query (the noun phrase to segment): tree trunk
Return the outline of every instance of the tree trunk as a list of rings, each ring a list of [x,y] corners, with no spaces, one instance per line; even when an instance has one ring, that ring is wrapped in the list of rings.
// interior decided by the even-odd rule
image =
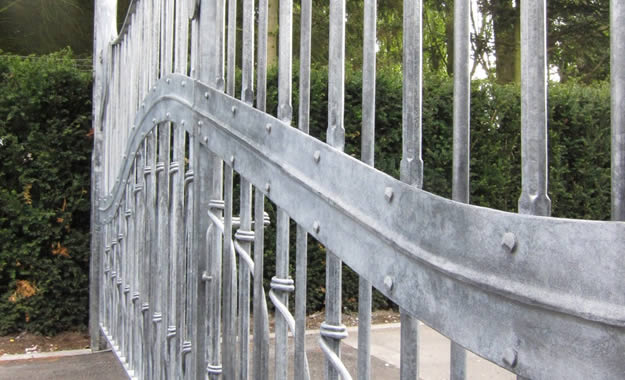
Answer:
[[[278,23],[279,17],[279,0],[268,0],[268,25],[267,58],[267,66],[270,67],[277,63],[278,47],[278,33],[279,27]]]
[[[520,8],[513,6],[512,0],[492,0],[490,4],[489,10],[493,20],[493,24],[495,39],[496,75],[497,82],[502,83],[513,83],[517,78],[517,71],[520,72],[520,68],[518,60],[520,49]]]

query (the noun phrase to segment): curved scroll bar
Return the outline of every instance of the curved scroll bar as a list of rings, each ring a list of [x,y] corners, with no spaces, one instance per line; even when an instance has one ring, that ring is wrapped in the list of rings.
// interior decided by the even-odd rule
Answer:
[[[132,21],[132,16],[136,10],[136,6],[139,0],[131,0],[126,13],[124,21],[117,36],[111,43],[112,45],[116,45],[121,42],[128,31],[130,25]]]
[[[625,372],[625,362],[621,361],[625,345],[625,223],[561,219],[515,214],[454,202],[404,184],[255,109],[204,84],[179,75],[170,75],[171,85],[160,81],[145,99],[145,107],[139,110],[126,152],[128,157],[133,157],[141,141],[156,122],[181,119],[202,121],[202,125],[186,126],[188,133],[200,135],[203,146],[224,160],[235,156],[235,170],[257,187],[272,183],[269,198],[349,266],[407,311],[466,348],[522,376],[535,379],[558,378],[618,377]],[[102,222],[112,219],[133,160],[127,160],[111,196],[103,201]],[[576,367],[566,364],[576,360]],[[550,345],[544,345],[548,334]]]
[[[325,342],[324,338],[319,338],[319,344],[322,351],[326,357],[332,365],[339,373],[343,380],[353,380],[347,369],[341,360],[331,349]]]
[[[289,328],[293,335],[295,335],[295,320],[293,316],[286,306],[280,301],[275,293],[271,289],[268,295],[277,310],[285,319]],[[310,379],[309,367],[308,360],[307,356],[304,356],[304,371],[306,374],[306,379]],[[277,287],[280,291],[285,289],[279,289],[285,285],[278,285]],[[291,284],[288,291],[293,291]],[[275,277],[272,281],[272,287],[274,287],[274,281]],[[331,351],[330,351],[332,355],[337,356]],[[347,370],[345,369],[345,370],[347,374]]]

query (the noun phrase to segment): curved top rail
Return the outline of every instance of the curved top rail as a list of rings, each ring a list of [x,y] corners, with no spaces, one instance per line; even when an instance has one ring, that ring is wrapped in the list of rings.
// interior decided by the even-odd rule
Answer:
[[[120,30],[117,36],[111,43],[112,45],[116,45],[120,43],[124,38],[127,33],[132,20],[131,16],[135,13],[136,9],[136,5],[139,0],[131,0],[127,11],[125,17],[124,21]]]
[[[625,223],[548,218],[504,212],[455,202],[402,183],[244,103],[190,78],[180,75],[171,75],[160,80],[147,96],[136,118],[125,156],[132,158],[146,135],[158,122],[187,120],[194,122],[179,123],[206,148],[223,159],[236,158],[235,170],[261,190],[271,183],[269,198],[288,213],[290,217],[387,296],[423,321],[479,355],[525,376],[539,378],[546,373],[565,378],[573,372],[566,366],[537,366],[549,359],[559,363],[588,357],[601,358],[573,376],[596,376],[598,370],[607,376],[625,369],[620,356],[625,348],[625,280]],[[102,217],[106,221],[115,215],[134,161],[126,160],[110,197],[103,202]],[[518,353],[518,359],[512,364],[506,359],[509,348]],[[546,331],[550,337],[550,345],[546,346],[543,341]],[[606,341],[610,342],[610,349],[602,349]],[[474,329],[459,328],[468,324]],[[562,265],[550,265],[554,260]]]

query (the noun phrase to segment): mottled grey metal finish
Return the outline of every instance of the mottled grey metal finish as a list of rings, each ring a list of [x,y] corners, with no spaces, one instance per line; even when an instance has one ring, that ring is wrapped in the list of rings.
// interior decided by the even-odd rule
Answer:
[[[400,165],[400,179],[404,182],[417,188],[423,187],[422,131],[422,0],[404,1],[403,22],[403,78],[402,131],[402,157]],[[419,379],[418,346],[418,324],[414,317],[406,314],[405,308],[400,308],[402,329],[401,334],[400,361],[401,365],[400,375],[402,380]],[[394,194],[394,190],[390,186],[384,190],[387,202],[401,202]],[[411,205],[407,204],[403,206],[410,209]]]
[[[362,96],[363,100],[362,111],[362,127],[361,160],[372,167],[374,163],[375,128],[376,50],[377,0],[366,0],[364,4],[363,59],[363,75]],[[370,282],[360,276],[359,281],[358,312],[358,379],[367,380],[371,378],[370,340],[372,297],[372,288]]]
[[[344,140],[345,1],[331,1],[328,103],[328,145],[307,135],[310,119],[311,0],[301,3],[300,104],[297,129],[292,127],[292,0],[281,0],[278,110],[275,118],[266,113],[267,1],[258,2],[257,99],[254,105],[254,1],[243,0],[241,101],[234,98],[235,21],[228,24],[228,69],[225,77],[225,1],[134,0],[120,33],[110,45],[113,4],[99,0],[96,36],[110,39],[96,44],[95,137],[93,240],[91,334],[102,332],[133,379],[268,379],[269,337],[268,299],[274,304],[276,316],[276,378],[287,378],[293,365],[295,378],[310,378],[304,343],[306,301],[307,239],[309,234],[327,248],[326,320],[321,327],[319,346],[326,357],[326,378],[351,378],[340,358],[340,342],[347,334],[341,322],[341,266],[343,261],[360,275],[359,379],[369,379],[369,336],[371,285],[400,306],[402,327],[401,378],[418,377],[418,319],[451,338],[451,379],[465,378],[465,348],[527,379],[620,378],[625,371],[625,265],[624,223],[560,219],[527,214],[548,215],[547,177],[545,0],[526,1],[522,6],[523,98],[523,192],[519,201],[520,215],[469,205],[469,59],[468,2],[456,2],[455,55],[453,201],[422,191],[421,126],[422,72],[421,1],[404,1],[403,140],[399,181],[374,169],[376,1],[366,0],[364,21],[362,162],[342,153]],[[620,220],[622,173],[622,51],[624,6],[612,1],[613,218]],[[278,207],[276,269],[269,292],[263,287],[265,200]],[[289,221],[296,223],[296,281],[289,276]],[[288,331],[295,337],[295,356],[288,356]],[[295,291],[295,315],[288,308],[289,293]],[[235,2],[229,2],[229,20],[236,20]],[[239,185],[241,200],[234,199],[234,185]]]
[[[547,154],[547,79],[546,24],[546,0],[526,0],[521,8],[521,71],[522,79],[521,88],[522,184],[522,191],[519,201],[519,212],[527,214],[549,216],[551,212],[551,202],[547,193],[548,171]]]
[[[470,68],[470,9],[471,5],[469,0],[454,1],[454,90],[453,121],[453,154],[452,187],[452,199],[459,202],[469,203],[470,191]],[[455,342],[451,342],[450,357],[450,380],[464,380],[466,376],[466,351]]]
[[[206,147],[224,159],[236,154],[236,170],[254,185],[262,188],[271,177],[270,198],[302,226],[385,294],[410,312],[463,346],[515,372],[531,378],[553,378],[615,375],[623,370],[619,355],[625,343],[622,330],[625,323],[622,274],[623,262],[620,247],[625,226],[620,223],[584,221],[518,215],[463,204],[443,199],[393,179],[260,112],[195,81],[192,86],[164,89],[163,83],[147,97],[145,120],[164,118],[165,109],[181,118],[199,114],[204,121],[200,134],[208,137]],[[563,271],[547,263],[557,256],[570,267],[587,269],[583,271]],[[145,127],[129,145],[129,151],[137,150],[142,134],[151,129],[151,124],[136,122]],[[515,243],[511,252],[502,247],[502,238],[508,233],[513,234]],[[295,158],[317,152],[325,158],[319,163]],[[383,195],[386,188],[393,188],[393,201],[389,204]],[[261,125],[272,124],[271,132],[250,124],[251,119]],[[510,349],[516,352],[516,361],[503,360]],[[102,213],[104,220],[113,217],[105,203]],[[397,279],[390,288],[384,285],[384,277]],[[550,345],[539,344],[547,333],[550,338]],[[346,232],[362,239],[342,239]],[[603,252],[600,257],[587,255],[589,251]],[[609,352],[601,349],[606,341],[611,343]],[[334,227],[314,229],[315,223]],[[207,101],[202,95],[207,91],[211,100]],[[348,172],[352,181],[342,181]],[[468,320],[475,329],[465,329]],[[230,111],[234,105],[238,110],[235,116]],[[436,318],[444,312],[447,318]],[[584,338],[585,344],[574,344]],[[407,201],[411,209],[402,207]],[[109,204],[117,203],[115,196]]]
[[[612,220],[625,221],[625,117],[624,113],[625,105],[625,4],[621,1],[614,0],[610,1],[611,28],[610,32],[611,46],[611,112],[612,134]]]

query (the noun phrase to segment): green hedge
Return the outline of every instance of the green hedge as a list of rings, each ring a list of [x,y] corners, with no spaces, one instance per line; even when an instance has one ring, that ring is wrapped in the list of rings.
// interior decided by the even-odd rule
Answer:
[[[0,334],[21,330],[49,333],[84,326],[87,321],[89,226],[89,172],[92,140],[90,130],[91,99],[90,76],[77,70],[67,52],[41,58],[23,59],[3,56],[0,60],[0,271]],[[554,216],[608,220],[610,207],[610,169],[609,88],[607,84],[590,85],[551,85],[549,103],[550,163],[549,186]],[[471,123],[471,203],[515,212],[520,191],[520,100],[518,86],[503,86],[484,81],[477,81],[472,84]],[[448,198],[451,193],[452,129],[452,81],[447,78],[425,76],[423,99],[423,131],[424,189]],[[375,167],[397,177],[401,153],[401,73],[383,70],[378,73],[377,86]],[[346,70],[346,153],[360,158],[361,73]],[[325,293],[325,250],[318,242],[309,239],[308,310],[313,311],[323,308]],[[327,124],[327,72],[323,67],[312,70],[311,135],[324,140]],[[357,308],[357,276],[346,268],[343,281],[343,299],[346,310]],[[275,273],[275,226],[270,226],[266,234],[265,285]],[[275,113],[277,73],[274,69],[269,76],[268,110]],[[374,307],[388,307],[392,304],[379,294],[374,294]],[[295,70],[293,104],[296,117],[298,77]],[[294,276],[295,248],[291,252],[291,272]],[[273,206],[268,202],[267,210],[274,215]],[[291,232],[293,247],[295,229],[292,225]]]
[[[68,51],[47,56],[24,58],[1,55],[0,60],[0,317],[0,335],[19,330],[48,334],[86,326],[88,311],[88,284],[90,191],[91,113],[91,75],[78,70]]]

